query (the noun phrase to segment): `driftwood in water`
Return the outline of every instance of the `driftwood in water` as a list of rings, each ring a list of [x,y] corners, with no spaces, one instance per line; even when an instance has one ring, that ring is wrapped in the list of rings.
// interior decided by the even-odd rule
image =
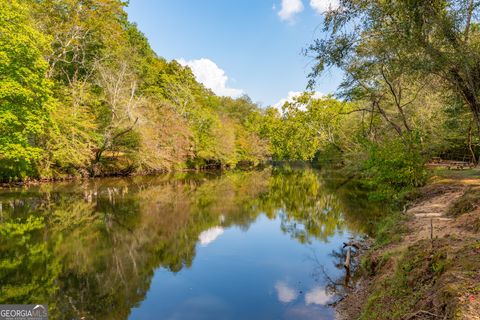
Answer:
[[[352,248],[348,247],[346,255],[346,257],[345,261],[344,266],[348,273],[350,271],[350,267],[351,253],[351,249]]]
[[[351,274],[350,266],[351,262],[351,247],[348,247],[346,254],[346,258],[344,264],[345,270],[346,268],[345,282],[345,286],[348,287],[349,287],[350,278]]]

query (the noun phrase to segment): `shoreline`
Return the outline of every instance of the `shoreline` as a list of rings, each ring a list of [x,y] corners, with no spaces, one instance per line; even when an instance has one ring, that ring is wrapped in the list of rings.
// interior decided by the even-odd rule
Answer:
[[[82,176],[68,175],[55,177],[34,179],[27,179],[23,181],[0,182],[0,189],[5,188],[31,186],[50,183],[76,181],[86,181],[94,179],[111,178],[147,177],[151,176],[172,174],[175,173],[202,173],[226,172],[238,170],[243,171],[260,170],[269,167],[282,167],[286,165],[294,167],[305,167],[303,166],[317,167],[314,163],[306,161],[264,161],[254,165],[242,165],[234,167],[218,167],[190,168],[184,168],[178,169],[153,171],[148,173],[127,173],[129,174],[116,173],[93,176]]]
[[[238,170],[245,171],[251,170],[255,170],[262,167],[262,165],[258,165],[250,168],[216,168],[194,169],[180,169],[161,171],[146,173],[124,174],[112,174],[93,176],[70,176],[50,178],[44,178],[27,180],[23,181],[7,182],[0,182],[0,189],[5,188],[17,187],[32,186],[44,184],[53,183],[83,181],[87,181],[96,179],[113,178],[122,178],[145,177],[160,175],[166,175],[176,173],[199,173],[206,172],[210,173],[217,172],[221,172]]]
[[[355,286],[335,307],[340,319],[461,319],[480,320],[480,243],[480,179],[464,173],[451,171],[436,176],[425,186],[415,191],[408,209],[401,213],[397,213],[398,219],[388,232],[398,238],[385,244],[375,244],[360,257],[359,266],[355,276],[358,280]]]

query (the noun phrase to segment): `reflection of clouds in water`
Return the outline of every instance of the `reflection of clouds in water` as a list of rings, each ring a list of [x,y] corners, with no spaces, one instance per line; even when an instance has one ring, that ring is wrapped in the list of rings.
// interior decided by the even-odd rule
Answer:
[[[222,234],[223,234],[224,230],[222,227],[217,226],[204,231],[199,235],[199,240],[202,246],[205,246],[209,244]]]
[[[313,289],[306,293],[305,297],[305,301],[306,305],[315,304],[319,305],[323,305],[327,304],[330,300],[331,296],[326,293],[325,289],[320,287],[317,287]]]
[[[276,289],[279,301],[286,303],[290,302],[296,299],[297,297],[297,293],[294,289],[289,287],[285,282],[281,281],[277,281],[275,285],[275,289]]]

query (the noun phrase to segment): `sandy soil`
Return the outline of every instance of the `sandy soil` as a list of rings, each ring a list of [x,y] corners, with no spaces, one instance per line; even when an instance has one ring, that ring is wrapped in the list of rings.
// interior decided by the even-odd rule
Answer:
[[[447,189],[442,193],[431,198],[428,198],[413,205],[406,213],[412,218],[407,222],[407,226],[410,232],[402,239],[401,245],[410,245],[422,239],[441,238],[446,236],[455,235],[459,237],[476,237],[474,233],[469,231],[464,228],[464,215],[456,219],[446,216],[449,205],[462,196],[466,190],[466,186],[458,185]]]

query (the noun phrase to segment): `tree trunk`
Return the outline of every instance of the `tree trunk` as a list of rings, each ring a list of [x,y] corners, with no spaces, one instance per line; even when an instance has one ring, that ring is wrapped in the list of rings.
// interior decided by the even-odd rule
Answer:
[[[472,143],[472,123],[471,121],[469,125],[468,140],[468,144],[469,150],[472,156],[472,161],[475,166],[477,166],[478,162],[477,159]]]
[[[479,102],[476,94],[476,90],[469,85],[468,81],[463,78],[458,71],[458,69],[453,68],[449,70],[450,77],[450,81],[457,89],[461,94],[465,102],[469,107],[472,113],[474,123],[475,123],[478,133],[480,133],[480,102]]]

